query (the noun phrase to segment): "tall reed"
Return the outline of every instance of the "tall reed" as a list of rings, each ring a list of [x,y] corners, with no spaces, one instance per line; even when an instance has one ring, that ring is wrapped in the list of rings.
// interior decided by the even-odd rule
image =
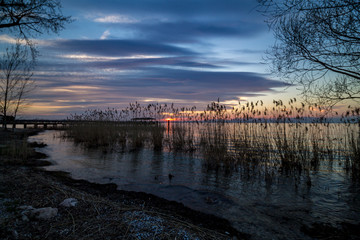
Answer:
[[[360,112],[359,108],[349,108],[344,114],[339,114],[331,108],[316,105],[312,106],[299,102],[295,98],[286,103],[280,100],[273,101],[273,106],[265,105],[262,101],[250,102],[229,108],[218,101],[210,103],[204,111],[196,111],[196,107],[186,108],[177,108],[172,104],[151,104],[143,106],[137,102],[122,110],[111,109],[101,110],[89,110],[79,115],[72,115],[69,119],[73,121],[72,127],[66,132],[66,136],[71,138],[87,147],[101,147],[112,150],[132,151],[144,148],[152,148],[157,151],[178,151],[194,153],[202,158],[204,166],[209,169],[240,172],[244,176],[248,178],[256,176],[271,182],[270,178],[279,174],[287,176],[292,176],[297,179],[307,179],[311,171],[340,169],[343,165],[355,181],[360,181]],[[166,122],[167,118],[176,121]],[[143,118],[145,122],[137,122]]]

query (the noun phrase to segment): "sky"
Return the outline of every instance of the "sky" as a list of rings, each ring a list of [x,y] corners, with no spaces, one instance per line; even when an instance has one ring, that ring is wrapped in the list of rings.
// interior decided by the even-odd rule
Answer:
[[[102,108],[125,108],[130,102],[151,103],[173,103],[177,106],[196,106],[201,109],[211,102],[220,99],[221,103],[231,106],[240,100],[255,101],[261,99],[270,102],[274,99],[285,99],[298,96],[295,89],[269,73],[269,65],[264,63],[265,53],[275,41],[261,14],[256,10],[257,0],[103,0],[61,0],[63,15],[72,16],[74,21],[66,26],[58,35],[41,35],[37,40],[39,55],[33,78],[36,82],[36,88],[29,97],[29,104],[21,113],[21,118],[53,118],[62,119],[74,113],[81,113],[87,109]],[[8,43],[11,36],[0,34],[1,45]]]

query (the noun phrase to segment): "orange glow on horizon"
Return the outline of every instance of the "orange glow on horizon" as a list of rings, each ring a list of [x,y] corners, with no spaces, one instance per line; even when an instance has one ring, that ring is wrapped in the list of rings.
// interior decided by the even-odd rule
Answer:
[[[167,118],[163,120],[167,121],[175,121],[177,119],[173,118]]]

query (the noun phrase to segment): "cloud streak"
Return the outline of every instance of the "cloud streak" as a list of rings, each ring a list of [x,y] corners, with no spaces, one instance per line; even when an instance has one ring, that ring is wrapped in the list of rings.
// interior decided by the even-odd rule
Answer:
[[[255,22],[233,21],[235,22],[223,21],[215,21],[210,20],[206,21],[160,21],[141,23],[126,25],[111,25],[114,27],[118,26],[122,28],[126,28],[131,29],[144,39],[150,39],[155,41],[170,42],[198,42],[203,41],[210,37],[225,38],[223,37],[251,38],[251,37],[261,33],[266,29],[266,26],[260,23]]]
[[[106,15],[101,17],[97,17],[92,21],[96,22],[103,23],[135,23],[139,21],[130,17],[122,15]]]
[[[146,16],[150,13],[154,15],[163,16],[181,17],[202,16],[213,16],[213,18],[236,16],[244,14],[248,14],[253,10],[257,3],[255,0],[227,0],[227,2],[215,0],[184,0],[180,1],[158,0],[154,1],[144,0],[120,0],[122,1],[114,0],[103,1],[93,0],[79,0],[75,1],[71,0],[62,0],[63,6],[75,9],[78,11],[93,11],[97,12],[101,9],[102,13],[110,13],[119,12],[122,14],[136,14]]]
[[[62,97],[69,99],[80,98],[90,99],[91,97],[106,96],[112,99],[110,102],[116,101],[115,99],[120,96],[128,96],[128,102],[132,99],[158,98],[197,102],[198,101],[209,102],[219,97],[224,100],[234,100],[241,96],[253,96],[275,91],[272,89],[287,86],[282,82],[271,80],[264,75],[248,72],[202,71],[186,69],[178,69],[159,67],[141,66],[135,67],[126,63],[127,67],[121,66],[122,72],[91,72],[93,67],[90,66],[96,63],[83,63],[79,66],[73,65],[73,72],[79,69],[83,69],[84,76],[71,74],[66,77],[67,81],[59,81],[60,76],[64,77],[61,73],[44,75],[36,75],[37,80],[40,84],[44,83],[44,88],[50,90],[44,97],[48,98],[50,94],[55,99]],[[73,85],[82,87],[72,88]],[[89,79],[84,82],[83,79]]]
[[[58,52],[73,53],[79,53],[100,56],[116,56],[120,57],[138,55],[196,55],[195,51],[181,47],[173,46],[168,44],[164,44],[151,41],[139,40],[115,40],[112,39],[108,40],[60,40],[52,41],[51,45],[45,47],[46,49]]]

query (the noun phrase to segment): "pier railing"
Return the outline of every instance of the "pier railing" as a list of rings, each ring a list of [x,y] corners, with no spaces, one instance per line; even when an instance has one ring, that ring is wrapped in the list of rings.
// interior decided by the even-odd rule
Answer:
[[[159,122],[153,119],[143,118],[145,119],[133,119],[130,121],[87,121],[79,120],[81,121],[73,120],[19,120],[11,121],[7,123],[8,129],[9,127],[14,128],[32,128],[39,129],[37,128],[48,129],[65,129],[72,126],[76,124],[92,124],[98,122],[109,124],[118,124],[135,123],[139,124],[148,123],[159,123]],[[1,124],[0,127],[1,129]]]
[[[51,129],[63,129],[70,126],[71,125],[73,121],[67,120],[16,120],[7,123],[8,127],[17,128],[33,128],[38,129],[36,128]]]

